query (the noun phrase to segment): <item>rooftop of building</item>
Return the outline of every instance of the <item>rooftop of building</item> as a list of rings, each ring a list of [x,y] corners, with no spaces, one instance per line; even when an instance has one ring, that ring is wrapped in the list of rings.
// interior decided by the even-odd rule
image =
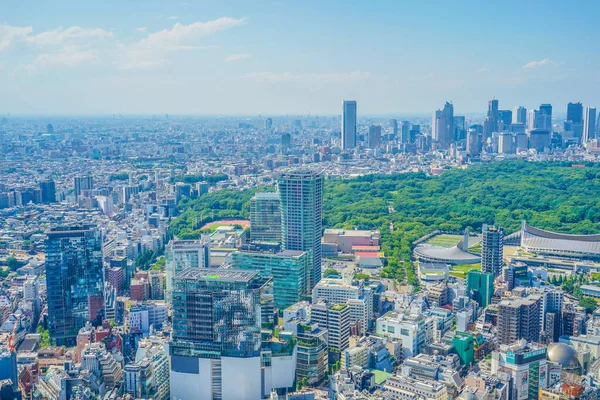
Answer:
[[[250,282],[255,276],[259,275],[259,271],[253,270],[245,270],[229,268],[225,269],[220,268],[218,269],[205,269],[189,268],[180,272],[177,276],[179,278],[195,279],[209,281],[215,281],[220,280],[220,281],[243,282]]]
[[[357,236],[355,237],[365,236],[378,235],[380,231],[374,230],[350,230],[334,228],[324,229],[324,234],[336,234],[342,236]]]
[[[280,200],[280,193],[278,192],[259,192],[261,193],[256,193],[253,198],[253,199],[258,200]]]

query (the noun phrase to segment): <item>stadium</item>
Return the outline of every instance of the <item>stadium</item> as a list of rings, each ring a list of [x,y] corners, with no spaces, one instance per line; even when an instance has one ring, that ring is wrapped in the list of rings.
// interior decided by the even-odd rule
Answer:
[[[548,231],[533,227],[523,221],[522,224],[520,245],[522,249],[530,253],[572,258],[600,260],[600,234],[590,235],[579,235],[565,234]]]

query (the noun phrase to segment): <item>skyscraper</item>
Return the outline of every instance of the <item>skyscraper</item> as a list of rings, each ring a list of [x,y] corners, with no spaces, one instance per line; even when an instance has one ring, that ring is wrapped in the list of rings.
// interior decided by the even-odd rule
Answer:
[[[500,227],[490,227],[484,224],[482,230],[482,251],[481,256],[482,264],[481,271],[487,273],[491,273],[498,277],[502,270],[503,244],[504,230]]]
[[[583,121],[583,107],[581,102],[575,103],[573,103],[569,102],[567,108],[567,116],[566,120],[575,123],[582,123]]]
[[[70,345],[74,344],[78,331],[89,321],[100,323],[102,318],[102,309],[98,309],[97,303],[102,304],[103,296],[102,244],[101,233],[94,225],[74,225],[54,228],[46,233],[45,247],[46,255],[46,279],[48,302],[48,326],[51,339],[59,345]]]
[[[398,135],[398,121],[395,119],[390,119],[389,123],[391,131],[391,133],[395,139]]]
[[[401,127],[401,133],[400,142],[403,143],[409,143],[410,139],[410,135],[411,125],[409,121],[403,121]]]
[[[540,107],[539,112],[540,124],[539,128],[541,129],[550,131],[551,134],[552,132],[552,105],[550,104],[541,104]]]
[[[585,110],[584,121],[583,136],[582,140],[584,143],[588,141],[596,138],[596,107],[586,107]]]
[[[171,240],[166,247],[166,287],[165,300],[171,301],[173,280],[178,273],[188,268],[199,269],[210,268],[210,245],[207,240],[202,239],[198,240]]]
[[[278,180],[278,185],[281,198],[282,222],[282,245],[285,250],[297,250],[306,252],[308,256],[307,269],[307,296],[311,293],[312,289],[321,278],[321,264],[322,206],[324,179],[321,173],[306,170],[285,173],[281,174]]]
[[[342,148],[343,150],[352,149],[356,147],[357,135],[357,105],[356,101],[351,101],[347,100],[343,102],[343,106],[342,121],[341,132]]]
[[[438,110],[433,114],[432,127],[432,131],[433,139],[437,141],[441,149],[448,149],[453,142],[454,136],[454,114],[453,105],[446,101],[444,108],[442,110]]]
[[[170,379],[172,399],[242,399],[261,399],[264,395],[261,380],[261,328],[263,321],[261,303],[269,300],[270,280],[261,276],[258,271],[231,269],[186,269],[176,275],[173,281],[173,339],[170,345],[171,367]]]
[[[515,107],[513,114],[513,118],[512,122],[515,123],[526,124],[527,122],[527,109],[523,106],[517,106],[519,107]]]
[[[250,200],[250,236],[252,241],[271,242],[281,242],[281,234],[282,230],[281,221],[281,201],[279,193],[256,193],[254,197]]]
[[[369,128],[368,142],[369,148],[373,149],[377,148],[381,146],[381,137],[382,127],[379,125],[371,125]]]
[[[84,191],[93,189],[93,177],[90,175],[86,176],[78,176],[74,178],[74,193],[76,198],[80,196],[82,193]]]
[[[51,179],[48,180],[40,182],[40,189],[42,193],[42,202],[45,203],[55,203],[56,201],[56,191],[55,182]]]

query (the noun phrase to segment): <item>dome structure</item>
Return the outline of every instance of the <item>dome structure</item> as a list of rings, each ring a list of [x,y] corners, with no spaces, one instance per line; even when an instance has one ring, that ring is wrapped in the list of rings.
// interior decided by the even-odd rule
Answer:
[[[572,347],[566,344],[562,343],[553,343],[548,346],[547,353],[547,358],[551,361],[560,365],[563,367],[568,367],[570,368],[579,366],[579,363],[576,357],[577,351]]]

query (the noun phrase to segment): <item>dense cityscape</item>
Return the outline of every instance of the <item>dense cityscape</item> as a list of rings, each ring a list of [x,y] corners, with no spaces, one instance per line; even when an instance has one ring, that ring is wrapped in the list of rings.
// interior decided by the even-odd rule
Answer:
[[[449,101],[429,118],[402,119],[362,116],[357,101],[342,101],[341,117],[178,117],[174,116],[85,118],[4,117],[0,123],[0,256],[2,283],[0,290],[0,399],[370,399],[597,399],[600,365],[600,237],[599,177],[596,109],[572,101],[559,116],[548,103],[530,111],[521,106],[503,110],[493,98],[484,116],[457,116]],[[542,217],[552,208],[544,196],[529,204],[495,208],[489,218],[481,217],[481,203],[471,198],[461,212],[453,212],[438,184],[468,191],[467,184],[491,184],[490,174],[512,182],[535,179],[524,170],[556,169],[548,175],[564,177],[533,184],[534,190],[552,187],[556,199],[578,195],[582,210],[555,217]],[[410,206],[417,215],[408,220],[402,195],[418,187],[432,193],[418,193],[421,203]],[[488,195],[501,202],[505,195],[490,188]],[[575,185],[583,184],[590,192],[575,194]],[[438,221],[427,221],[425,214],[437,215]]]

